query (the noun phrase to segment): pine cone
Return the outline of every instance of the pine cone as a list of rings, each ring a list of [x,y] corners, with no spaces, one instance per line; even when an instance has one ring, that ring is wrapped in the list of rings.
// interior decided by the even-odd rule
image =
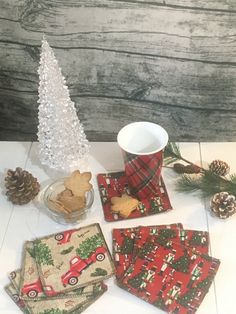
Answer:
[[[182,174],[184,173],[185,165],[184,165],[180,163],[176,163],[173,165],[173,170],[174,168],[175,172]]]
[[[185,173],[190,174],[195,174],[200,173],[201,169],[201,168],[196,165],[193,164],[187,165],[186,166],[180,163],[175,163],[173,166],[174,170],[178,173],[183,174]]]
[[[209,170],[218,175],[223,176],[224,176],[229,173],[230,168],[228,164],[226,162],[219,160],[214,160],[214,162],[213,160],[209,166]]]
[[[7,195],[9,200],[14,204],[21,205],[26,204],[36,197],[35,196],[39,193],[40,187],[40,186],[36,178],[33,177],[32,174],[24,170],[23,170],[19,167],[17,167],[15,171],[14,171],[10,169],[7,171],[7,175],[5,178],[6,195]]]
[[[220,218],[224,219],[227,218],[232,215],[236,212],[236,205],[235,196],[233,195],[231,195],[227,192],[219,192],[221,193],[216,193],[211,200],[211,204],[210,204],[212,212],[217,216]]]

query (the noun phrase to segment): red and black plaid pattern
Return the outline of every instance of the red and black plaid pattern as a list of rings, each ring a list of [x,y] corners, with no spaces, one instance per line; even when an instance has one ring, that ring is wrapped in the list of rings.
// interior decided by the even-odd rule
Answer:
[[[125,171],[131,190],[132,194],[136,195],[140,199],[147,197],[151,195],[157,195],[159,190],[158,190],[161,171],[163,159],[163,151],[158,152],[150,155],[136,155],[128,153],[124,151]]]

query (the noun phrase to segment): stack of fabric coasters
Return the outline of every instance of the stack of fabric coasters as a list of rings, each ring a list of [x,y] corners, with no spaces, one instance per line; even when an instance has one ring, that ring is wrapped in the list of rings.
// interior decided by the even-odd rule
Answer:
[[[80,313],[98,298],[107,290],[107,286],[103,282],[104,279],[108,278],[114,274],[114,266],[99,224],[93,224],[88,226],[77,229],[73,229],[62,232],[31,241],[25,243],[23,251],[23,260],[21,269],[11,272],[10,276],[11,283],[5,288],[7,292],[23,312],[28,314],[65,313]]]
[[[187,230],[183,229],[182,224],[167,225],[139,227],[113,230],[113,254],[115,262],[117,283],[122,288],[168,313],[179,314],[191,314],[196,312],[202,301],[209,289],[220,264],[219,260],[208,255],[209,239],[209,235],[207,231]]]

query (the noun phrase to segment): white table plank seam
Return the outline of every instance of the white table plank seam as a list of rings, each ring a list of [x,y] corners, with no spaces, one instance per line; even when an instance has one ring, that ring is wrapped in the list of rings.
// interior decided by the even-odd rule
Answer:
[[[213,255],[211,241],[211,237],[209,224],[208,213],[208,208],[209,206],[207,201],[205,197],[203,200],[205,210],[206,222],[207,226],[207,230],[209,233],[209,239],[210,237],[209,246],[209,254],[214,257]],[[214,300],[216,309],[216,313],[218,314],[219,313],[218,309],[217,296],[216,287],[216,283],[214,279],[213,284],[214,293],[215,297]],[[199,141],[199,149],[200,157],[201,167],[204,167],[204,161],[202,155],[201,143]]]
[[[6,226],[2,241],[0,248],[0,256],[1,254],[1,253],[4,243],[6,236],[8,232],[8,228],[13,214],[14,209],[14,205],[12,205],[11,208],[11,212],[8,220]]]
[[[27,156],[25,161],[24,168],[25,170],[27,168],[27,164],[28,164],[30,153],[33,145],[33,141],[32,143],[31,141],[29,149],[27,153]]]

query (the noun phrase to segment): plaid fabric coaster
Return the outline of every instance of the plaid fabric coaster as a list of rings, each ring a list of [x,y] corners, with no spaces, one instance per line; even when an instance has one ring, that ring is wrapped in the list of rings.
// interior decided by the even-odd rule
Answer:
[[[114,221],[126,219],[136,218],[143,217],[164,212],[172,209],[165,185],[164,184],[163,179],[160,180],[160,184],[158,188],[157,193],[139,199],[139,203],[135,210],[126,218],[121,217],[118,213],[112,212],[111,207],[112,206],[111,201],[111,197],[119,197],[123,194],[132,195],[129,187],[128,180],[124,172],[115,172],[117,173],[98,174],[97,179],[104,215],[106,221]],[[132,197],[137,198],[134,194]]]

